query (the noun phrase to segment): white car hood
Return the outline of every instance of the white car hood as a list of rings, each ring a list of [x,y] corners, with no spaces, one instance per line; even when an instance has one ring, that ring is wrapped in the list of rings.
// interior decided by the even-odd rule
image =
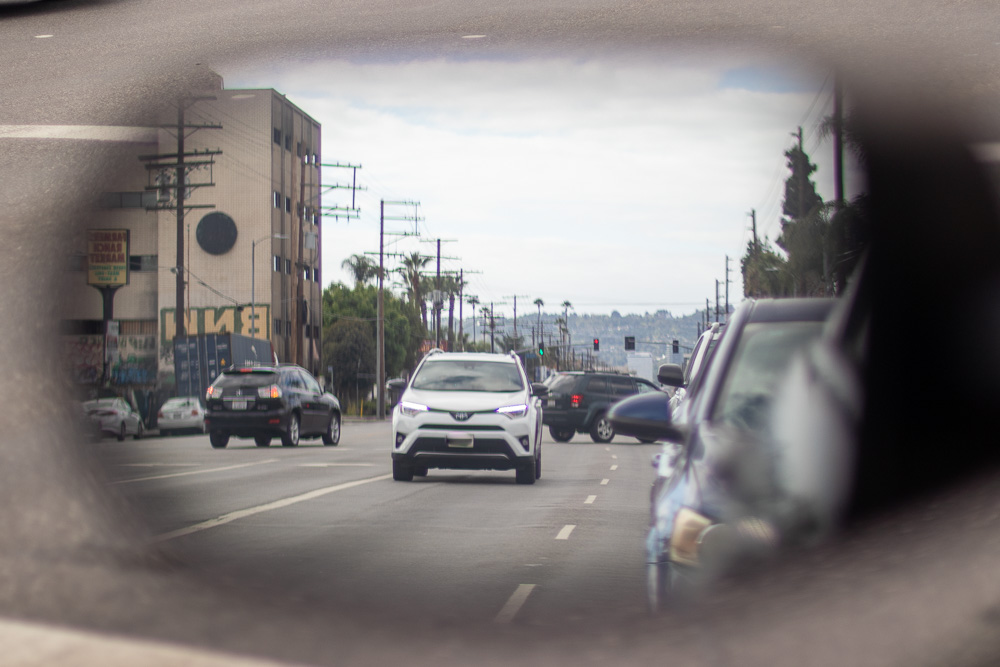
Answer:
[[[433,410],[468,412],[490,411],[506,406],[524,404],[526,400],[526,392],[520,391],[505,393],[483,392],[455,392],[418,390],[410,389],[405,392],[401,400],[421,404]]]

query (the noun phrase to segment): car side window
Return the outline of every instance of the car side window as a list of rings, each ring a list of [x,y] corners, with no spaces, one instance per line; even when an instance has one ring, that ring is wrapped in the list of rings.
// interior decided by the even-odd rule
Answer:
[[[307,373],[300,371],[299,373],[306,389],[313,393],[320,394],[322,392],[318,383],[312,376]]]
[[[611,393],[615,396],[628,396],[636,393],[633,382],[629,377],[613,377],[609,379],[611,390]]]
[[[656,388],[649,384],[640,381],[636,381],[636,385],[637,391],[640,394],[658,391]]]
[[[609,393],[606,380],[602,377],[590,377],[583,388],[583,392],[594,393]]]
[[[298,389],[302,389],[302,382],[297,372],[288,372],[283,374],[282,382],[283,386],[290,388]]]

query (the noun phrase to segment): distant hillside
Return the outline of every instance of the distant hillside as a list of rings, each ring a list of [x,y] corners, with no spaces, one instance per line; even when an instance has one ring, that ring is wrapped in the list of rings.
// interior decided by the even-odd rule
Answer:
[[[615,311],[610,315],[579,314],[569,313],[569,332],[576,356],[591,354],[604,365],[626,367],[625,337],[631,336],[636,340],[635,352],[650,352],[659,362],[679,362],[694,344],[704,320],[704,310],[677,318],[665,309],[653,313],[622,315]],[[534,313],[518,317],[518,334],[526,348],[537,344],[538,314]],[[563,313],[550,313],[542,312],[541,325],[545,335],[546,347],[551,348],[559,340],[557,319],[561,319]],[[497,323],[498,337],[502,328],[507,335],[513,334],[513,323],[508,319]],[[671,359],[671,342],[676,339],[680,346],[678,359]],[[594,354],[592,350],[594,337],[600,340],[600,350]],[[482,341],[482,321],[478,320],[477,338]],[[472,318],[466,318],[465,331],[471,333]]]

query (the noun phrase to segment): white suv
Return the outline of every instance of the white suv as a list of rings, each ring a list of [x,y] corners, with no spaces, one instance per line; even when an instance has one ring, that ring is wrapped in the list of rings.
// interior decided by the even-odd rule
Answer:
[[[547,393],[547,387],[539,383],[529,383],[517,355],[477,353],[448,353],[433,349],[419,364],[408,385],[402,380],[390,381],[390,388],[398,391],[406,387],[393,411],[393,440],[392,451],[393,479],[400,481],[411,481],[414,475],[424,476],[430,468],[490,470],[515,470],[517,484],[532,484],[541,476],[541,444],[542,410],[540,397]]]

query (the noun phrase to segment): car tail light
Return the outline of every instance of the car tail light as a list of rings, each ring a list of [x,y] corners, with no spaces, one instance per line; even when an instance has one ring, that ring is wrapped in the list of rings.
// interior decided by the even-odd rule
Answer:
[[[161,409],[158,413],[158,417],[159,419],[163,419],[164,418],[164,414],[162,410]]]
[[[206,400],[209,400],[213,398],[221,398],[223,394],[223,389],[220,387],[209,386],[206,392]]]
[[[577,394],[573,394],[571,398],[570,404],[572,408],[578,408],[581,404],[584,396]]]
[[[192,409],[191,414],[191,416],[198,416],[199,412],[197,409]],[[162,417],[162,414],[161,415]]]
[[[258,398],[270,398],[274,399],[281,398],[282,394],[281,388],[275,384],[262,387],[258,387]]]

